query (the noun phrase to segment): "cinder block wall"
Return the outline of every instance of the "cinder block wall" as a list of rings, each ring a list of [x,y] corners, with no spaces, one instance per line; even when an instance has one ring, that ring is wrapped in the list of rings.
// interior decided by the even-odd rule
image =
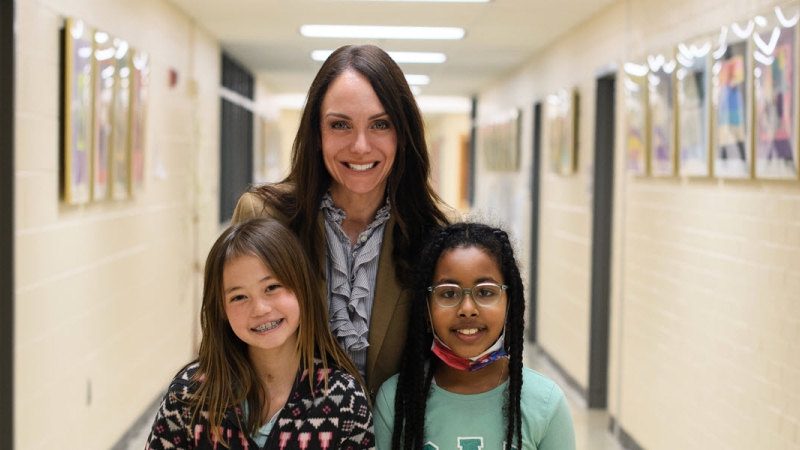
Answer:
[[[192,357],[197,340],[199,271],[211,241],[218,235],[219,49],[217,42],[168,2],[160,0],[17,0],[15,224],[15,361],[14,437],[16,449],[75,448],[104,450],[110,448],[144,410],[163,391],[172,375]],[[69,206],[59,199],[59,32],[67,15],[77,17],[150,53],[151,71],[150,102],[148,107],[144,190],[135,199]],[[168,87],[168,70],[178,72],[177,86]]]
[[[691,448],[695,449],[800,448],[800,268],[800,182],[776,182],[629,178],[624,172],[624,129],[621,88],[618,84],[612,280],[612,300],[609,411],[638,444],[647,449]],[[577,86],[581,93],[579,171],[574,177],[550,175],[547,154],[543,152],[539,267],[539,342],[583,388],[588,381],[592,180],[595,77],[599,69],[644,57],[700,35],[717,32],[720,26],[772,11],[775,1],[678,0],[674,1],[633,0],[616,2],[558,40],[507,79],[480,93],[481,115],[512,107],[523,107],[523,167],[519,174],[499,174],[481,170],[477,178],[481,207],[490,208],[491,192],[523,190],[529,194],[532,105],[557,89]],[[500,211],[511,223],[526,251],[529,226],[528,212]]]

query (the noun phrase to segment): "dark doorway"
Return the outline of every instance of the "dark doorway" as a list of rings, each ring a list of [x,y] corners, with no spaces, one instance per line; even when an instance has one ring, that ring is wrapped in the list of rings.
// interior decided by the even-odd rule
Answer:
[[[476,141],[477,135],[477,107],[478,103],[477,96],[473,96],[471,100],[470,126],[469,149],[469,167],[467,185],[467,196],[469,205],[471,206],[475,204],[475,177],[476,155],[476,149],[477,145]]]
[[[539,216],[540,184],[541,142],[542,102],[535,102],[533,109],[533,137],[532,148],[533,158],[531,169],[531,203],[530,262],[528,302],[527,306],[529,311],[527,340],[533,343],[537,342],[537,308],[538,298],[537,294],[538,278]]]
[[[0,448],[12,449],[14,440],[13,405],[13,384],[14,362],[13,358],[14,314],[14,137],[14,87],[15,37],[14,32],[15,10],[15,1],[2,1],[0,7],[0,80],[7,80],[0,84],[0,212],[0,278],[0,364],[3,368],[0,372],[0,422],[7,431],[0,434]]]
[[[615,100],[615,90],[616,74],[611,74],[598,77],[596,92],[594,176],[592,251],[590,342],[589,376],[587,402],[589,408],[605,408],[607,404],[607,392],[610,303],[611,249],[613,206],[614,166]]]
[[[222,87],[231,93],[231,99],[221,98],[220,166],[220,223],[227,223],[231,218],[239,198],[249,187],[253,180],[253,156],[254,112],[244,104],[254,99],[254,77],[247,69],[223,52],[222,59]]]

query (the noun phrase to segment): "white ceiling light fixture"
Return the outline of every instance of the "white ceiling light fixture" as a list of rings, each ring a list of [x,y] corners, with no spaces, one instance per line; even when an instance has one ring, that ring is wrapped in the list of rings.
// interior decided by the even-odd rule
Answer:
[[[465,29],[454,27],[429,27],[407,26],[370,26],[348,25],[301,25],[300,32],[304,37],[327,38],[381,39],[407,39],[430,40],[455,40],[462,39],[465,35]]]
[[[428,85],[430,82],[430,77],[426,75],[418,74],[406,74],[405,77],[408,84],[413,86]]]
[[[373,1],[396,2],[429,2],[433,3],[438,2],[442,2],[465,3],[487,3],[493,0],[366,0],[369,1]]]
[[[444,53],[426,52],[387,52],[394,61],[398,63],[425,63],[436,64],[443,63],[448,59]],[[312,60],[321,62],[326,60],[333,50],[314,50],[311,54]]]

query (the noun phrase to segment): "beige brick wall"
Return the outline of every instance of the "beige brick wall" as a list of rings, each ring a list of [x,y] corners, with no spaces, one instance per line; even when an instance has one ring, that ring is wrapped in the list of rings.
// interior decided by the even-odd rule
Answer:
[[[218,235],[218,209],[219,49],[215,41],[165,0],[17,0],[18,37],[16,66],[15,277],[15,449],[71,448],[106,449],[116,442],[145,407],[163,391],[174,372],[192,357],[197,339],[198,271],[211,241]],[[144,191],[134,199],[68,207],[58,198],[59,120],[59,31],[66,16],[75,16],[151,54],[151,85],[147,124],[145,182]],[[170,90],[167,85],[169,68],[178,72],[178,85]]]
[[[612,275],[612,322],[609,409],[629,434],[646,449],[691,448],[749,448],[800,449],[800,268],[800,182],[629,179],[624,173],[621,88],[618,91],[617,138]],[[485,90],[479,99],[482,117],[507,107],[523,107],[523,151],[530,148],[532,104],[557,89],[577,86],[581,92],[579,172],[571,178],[548,173],[546,152],[543,156],[539,267],[539,342],[585,388],[588,376],[589,297],[591,237],[591,198],[595,77],[601,68],[638,59],[736,20],[743,21],[778,4],[773,1],[630,0],[618,2],[568,33],[506,80]],[[509,175],[481,171],[478,176],[479,191],[529,189],[530,157],[525,157],[521,173]],[[525,246],[530,223],[526,216],[511,224]],[[480,205],[488,208],[492,197],[483,194]],[[501,211],[499,215],[512,216],[514,211]]]

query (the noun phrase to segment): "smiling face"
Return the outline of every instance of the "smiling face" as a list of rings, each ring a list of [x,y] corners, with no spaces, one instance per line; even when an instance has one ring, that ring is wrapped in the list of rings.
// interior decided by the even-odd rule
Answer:
[[[498,303],[490,307],[479,307],[470,295],[466,295],[457,306],[449,308],[441,308],[430,298],[429,307],[434,330],[443,343],[461,357],[468,358],[477,356],[489,348],[499,337],[504,327],[507,304],[507,296],[502,292],[502,297]],[[464,288],[471,288],[480,282],[504,283],[503,277],[496,261],[485,251],[476,247],[459,247],[442,253],[433,275],[431,286],[448,283],[458,285]]]
[[[356,199],[370,203],[380,203],[384,195],[387,179],[393,166],[397,148],[397,136],[395,128],[367,78],[354,70],[347,70],[331,83],[321,105],[321,124],[322,152],[325,165],[332,177],[331,194],[335,202],[342,207],[344,199]]]
[[[235,335],[249,346],[250,353],[262,351],[295,350],[300,317],[300,307],[296,296],[276,279],[271,270],[257,257],[250,255],[234,257],[225,264],[223,272],[223,285],[225,312],[229,323]]]

